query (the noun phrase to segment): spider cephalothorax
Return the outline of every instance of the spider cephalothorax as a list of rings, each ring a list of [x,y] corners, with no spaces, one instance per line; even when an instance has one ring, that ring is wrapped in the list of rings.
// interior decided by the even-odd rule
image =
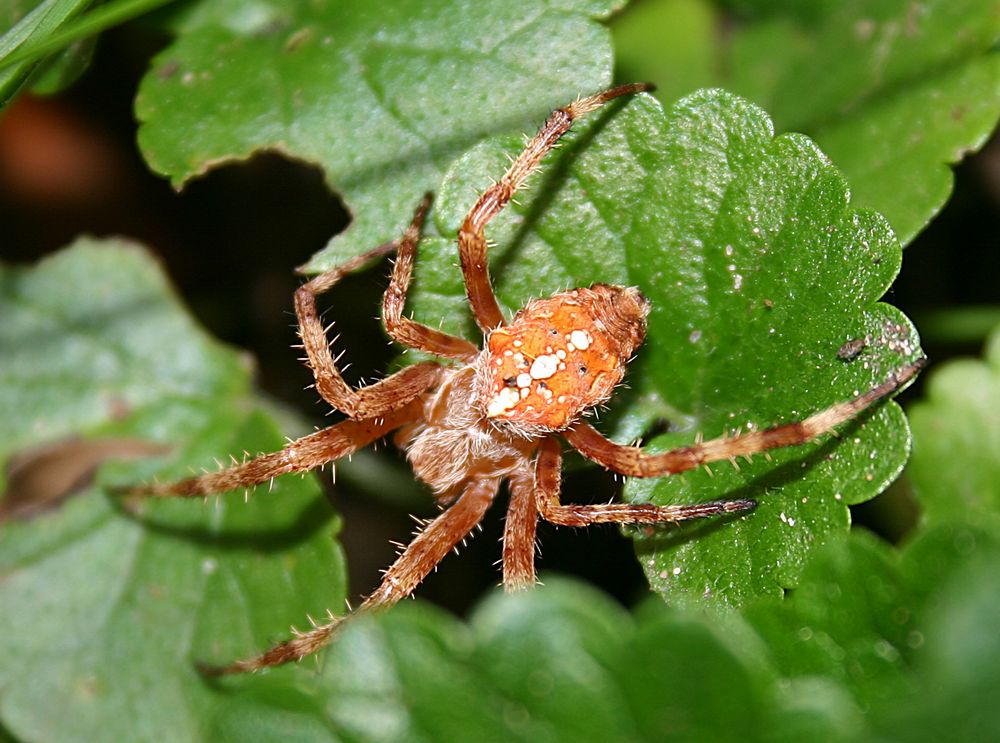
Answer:
[[[467,215],[457,237],[468,302],[487,343],[482,350],[466,340],[414,322],[402,314],[420,233],[430,201],[425,197],[400,242],[381,246],[309,281],[295,293],[300,336],[321,397],[348,419],[290,443],[286,448],[219,472],[134,491],[161,496],[196,496],[250,486],[290,472],[304,471],[332,462],[393,432],[419,479],[428,484],[447,509],[426,526],[386,572],[383,581],[355,613],[388,606],[411,593],[421,581],[479,523],[504,480],[509,484],[510,500],[503,538],[503,583],[509,591],[534,584],[535,529],[539,518],[569,527],[608,523],[664,524],[753,509],[754,502],[746,499],[673,506],[626,504],[572,505],[559,502],[562,439],[589,459],[625,476],[652,477],[682,472],[712,462],[810,441],[900,388],[919,371],[921,360],[902,367],[873,389],[798,421],[740,435],[704,441],[655,455],[609,441],[583,419],[590,410],[608,400],[645,335],[649,304],[638,289],[598,284],[530,301],[509,323],[500,311],[489,277],[484,229],[577,118],[622,95],[649,89],[641,84],[618,87],[577,101],[555,111],[499,181],[483,193]],[[382,303],[385,328],[394,341],[458,363],[423,362],[359,390],[349,386],[340,374],[316,309],[316,298],[347,273],[394,251],[397,259]],[[219,674],[258,669],[307,656],[329,642],[343,619],[335,618],[274,647],[257,657],[210,670]]]

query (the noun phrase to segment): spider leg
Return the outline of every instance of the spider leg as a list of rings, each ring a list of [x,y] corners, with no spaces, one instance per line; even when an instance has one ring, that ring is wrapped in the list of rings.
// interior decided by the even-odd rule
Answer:
[[[538,513],[534,491],[534,474],[529,470],[524,472],[517,472],[509,478],[510,498],[504,527],[502,560],[503,570],[503,584],[506,591],[511,592],[529,588],[537,582],[534,564],[535,552],[535,541]]]
[[[300,335],[307,358],[307,364],[313,372],[318,393],[328,404],[352,418],[359,419],[377,417],[392,409],[401,397],[406,398],[424,391],[439,377],[439,366],[431,361],[410,366],[385,379],[363,388],[354,389],[343,379],[332,353],[316,305],[316,297],[329,289],[346,275],[374,259],[388,255],[400,248],[409,255],[410,266],[424,215],[429,205],[429,198],[424,198],[400,244],[390,243],[376,247],[310,280],[296,291],[294,300]],[[478,350],[467,341],[428,328],[408,320],[397,322],[394,313],[387,313],[386,322],[387,328],[393,337],[436,355],[466,359]],[[386,293],[401,296],[397,312],[401,313],[409,274],[402,281],[395,276],[401,271],[398,265]]]
[[[441,560],[475,528],[492,502],[499,485],[499,479],[470,481],[459,499],[433,521],[414,539],[386,572],[380,585],[351,616],[388,607],[410,594]],[[330,642],[337,629],[349,617],[337,617],[306,632],[296,632],[294,637],[273,647],[257,657],[238,661],[224,667],[202,667],[203,672],[213,675],[219,675],[256,670],[300,659],[315,652]]]
[[[423,402],[419,399],[412,399],[407,404],[378,418],[345,421],[295,440],[280,451],[264,454],[246,462],[218,472],[192,477],[171,483],[145,485],[126,489],[124,493],[158,496],[173,496],[192,497],[224,492],[241,487],[249,487],[292,472],[309,470],[348,455],[382,437],[397,427],[420,419],[423,414]]]
[[[528,176],[537,168],[544,157],[570,128],[575,119],[598,108],[607,102],[620,96],[653,89],[649,84],[639,83],[616,87],[574,102],[553,112],[499,181],[483,193],[467,215],[459,231],[458,240],[461,263],[469,302],[478,324],[485,333],[504,324],[504,319],[491,285],[487,257],[487,243],[484,231],[487,223],[503,209]]]
[[[431,197],[428,193],[420,203],[409,226],[400,240],[390,282],[383,296],[383,320],[388,334],[397,342],[435,355],[462,360],[469,360],[480,351],[475,345],[465,339],[454,336],[413,321],[403,315],[406,297],[411,278],[423,221],[430,204]]]
[[[763,430],[730,437],[722,437],[658,454],[647,454],[637,447],[619,445],[606,439],[589,424],[578,422],[563,432],[566,440],[586,457],[621,474],[638,477],[656,477],[690,470],[710,462],[731,459],[776,448],[804,444],[855,417],[871,405],[898,390],[916,375],[927,361],[922,358],[895,371],[885,381],[851,400],[839,403],[797,422],[788,423]]]
[[[545,520],[558,525],[579,527],[604,523],[629,524],[654,524],[675,523],[715,515],[747,511],[755,507],[757,502],[747,499],[685,505],[658,506],[651,504],[631,504],[615,503],[588,505],[562,504],[559,500],[562,458],[560,444],[556,438],[550,437],[542,441],[536,458],[534,492],[538,511]]]

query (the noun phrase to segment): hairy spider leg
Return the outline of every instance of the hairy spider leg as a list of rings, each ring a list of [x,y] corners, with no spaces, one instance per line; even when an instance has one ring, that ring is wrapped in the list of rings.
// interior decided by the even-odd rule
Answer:
[[[383,319],[386,330],[392,339],[403,345],[442,357],[470,361],[479,353],[479,348],[469,341],[423,325],[403,316],[406,297],[411,279],[423,222],[431,201],[431,194],[425,194],[399,244],[390,282],[383,296]]]
[[[202,666],[202,671],[210,675],[220,675],[257,670],[300,659],[315,652],[330,642],[337,630],[347,618],[389,607],[412,593],[417,586],[445,556],[461,542],[480,522],[493,500],[499,487],[499,479],[492,478],[471,481],[457,501],[430,523],[405,549],[385,574],[379,587],[352,613],[344,617],[333,617],[331,621],[304,632],[297,632],[294,637],[276,645],[257,657],[238,661],[223,667]]]
[[[488,222],[504,208],[529,175],[537,169],[544,157],[571,127],[574,120],[601,107],[605,103],[621,96],[654,89],[652,85],[645,83],[635,83],[616,87],[576,101],[554,111],[501,178],[481,195],[466,217],[458,233],[460,259],[469,303],[479,326],[485,333],[506,324],[492,287],[487,260],[488,246],[484,231]]]
[[[536,548],[536,531],[539,516],[534,494],[535,478],[533,471],[529,467],[515,473],[508,478],[509,502],[505,520],[502,542],[502,582],[505,590],[511,592],[529,588],[536,583],[536,576],[534,562]]]
[[[431,202],[425,195],[401,241],[382,245],[353,258],[305,283],[296,291],[294,301],[300,335],[307,357],[306,361],[314,376],[317,391],[328,404],[352,418],[372,418],[386,413],[404,401],[427,389],[438,379],[438,364],[427,362],[407,367],[390,377],[360,389],[354,389],[343,379],[331,350],[316,304],[317,296],[328,290],[347,274],[360,268],[372,260],[398,251],[399,255],[383,301],[386,328],[392,337],[406,344],[439,356],[466,359],[476,354],[479,350],[468,341],[430,328],[403,317],[402,312],[412,271],[412,265],[423,220]]]
[[[921,358],[892,373],[885,381],[853,399],[836,404],[799,421],[780,425],[762,430],[729,437],[725,436],[658,454],[647,454],[637,447],[620,445],[610,441],[588,424],[580,421],[569,427],[563,434],[568,442],[583,455],[607,468],[624,475],[638,477],[655,477],[678,473],[696,468],[707,463],[750,455],[771,449],[804,444],[832,430],[839,425],[854,418],[871,405],[895,392],[912,380],[927,361]]]
[[[201,496],[253,486],[285,474],[310,470],[348,455],[383,437],[396,428],[421,419],[423,415],[423,401],[417,396],[424,390],[420,390],[395,409],[375,419],[347,420],[298,439],[279,451],[260,455],[248,461],[223,470],[168,483],[156,483],[125,489],[125,493],[141,495],[185,497]]]
[[[548,437],[541,442],[536,460],[536,468],[534,493],[538,510],[542,518],[554,524],[577,527],[606,523],[625,524],[668,524],[724,514],[745,512],[753,509],[757,503],[751,499],[723,500],[696,504],[660,506],[645,504],[612,503],[588,505],[562,504],[559,499],[562,461],[561,445],[555,437]]]

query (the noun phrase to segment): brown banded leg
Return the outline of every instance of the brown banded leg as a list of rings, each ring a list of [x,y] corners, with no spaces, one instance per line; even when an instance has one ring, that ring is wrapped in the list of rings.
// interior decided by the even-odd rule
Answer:
[[[400,408],[376,419],[348,420],[300,438],[279,451],[261,455],[251,460],[216,473],[210,473],[170,483],[129,488],[125,493],[159,496],[201,496],[259,484],[288,473],[309,470],[336,460],[366,446],[398,427],[420,419],[423,414],[423,402],[418,399],[412,399]]]
[[[756,505],[755,501],[748,499],[706,502],[701,504],[658,506],[651,504],[632,504],[614,503],[589,505],[561,504],[559,498],[561,486],[561,450],[559,440],[550,436],[540,445],[535,465],[535,496],[538,510],[542,518],[557,525],[580,527],[604,523],[627,524],[661,524],[674,523],[723,514],[743,512],[753,509]]]
[[[426,527],[409,545],[386,572],[380,585],[362,604],[355,614],[387,607],[408,596],[436,565],[478,525],[497,492],[499,481],[494,478],[470,482],[460,498]],[[256,670],[300,659],[313,653],[329,643],[338,627],[343,623],[345,617],[337,617],[306,632],[299,632],[291,639],[275,646],[256,658],[238,661],[221,668],[202,667],[203,671],[212,675],[218,675]]]
[[[538,513],[534,493],[534,474],[530,471],[516,473],[509,478],[510,499],[504,527],[502,560],[504,589],[509,592],[521,590],[532,587],[536,582],[534,562],[536,546],[535,542]]]
[[[894,372],[881,384],[851,400],[834,405],[803,420],[745,434],[714,439],[658,454],[648,454],[636,447],[620,445],[608,440],[587,423],[577,423],[562,433],[568,442],[584,456],[620,474],[637,477],[655,477],[687,471],[711,462],[746,456],[776,448],[804,444],[830,431],[839,425],[855,417],[871,405],[895,392],[912,379],[926,363],[926,359],[920,359]]]
[[[393,408],[401,397],[406,398],[426,389],[436,380],[439,370],[437,365],[429,362],[408,367],[385,379],[363,388],[354,389],[344,380],[337,366],[316,306],[316,297],[331,288],[345,276],[374,259],[388,255],[397,250],[397,243],[390,243],[375,248],[310,280],[296,291],[294,301],[300,335],[308,364],[315,378],[317,391],[328,404],[352,418],[373,418]],[[404,333],[404,341],[432,354],[466,359],[478,350],[469,342],[406,320],[391,328]],[[404,239],[411,242],[407,252],[414,251],[421,223],[430,202],[425,198],[418,209]],[[405,277],[401,288],[394,269],[394,277],[387,292],[401,295],[398,309],[401,313],[409,276]]]
[[[458,238],[461,264],[470,305],[480,328],[486,333],[505,323],[491,285],[487,256],[487,243],[484,231],[487,223],[504,208],[529,175],[537,168],[544,157],[570,128],[575,119],[598,108],[607,102],[620,96],[653,89],[651,85],[640,83],[616,87],[574,102],[553,112],[499,181],[483,193],[467,215],[459,231]]]
[[[478,347],[467,340],[434,329],[405,317],[403,312],[421,232],[423,221],[430,204],[430,194],[424,197],[415,213],[411,223],[400,240],[390,282],[383,296],[383,320],[388,334],[398,343],[442,357],[469,360],[479,352]]]

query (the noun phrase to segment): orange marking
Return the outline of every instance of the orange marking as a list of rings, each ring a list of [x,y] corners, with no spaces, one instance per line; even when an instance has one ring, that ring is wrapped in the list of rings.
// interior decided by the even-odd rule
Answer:
[[[597,328],[587,295],[575,290],[532,302],[509,325],[495,330],[488,339],[487,348],[492,361],[484,365],[489,378],[485,389],[481,389],[488,417],[558,430],[567,426],[585,410],[607,399],[624,374],[624,360],[620,359]]]

